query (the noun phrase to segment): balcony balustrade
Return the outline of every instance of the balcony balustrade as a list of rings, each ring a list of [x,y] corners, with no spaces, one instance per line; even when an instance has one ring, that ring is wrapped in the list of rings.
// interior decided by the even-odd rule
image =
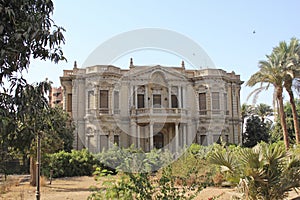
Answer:
[[[131,113],[133,115],[141,116],[144,115],[172,115],[170,116],[179,115],[187,115],[188,113],[189,112],[185,109],[175,108],[140,108],[136,109],[133,109]]]

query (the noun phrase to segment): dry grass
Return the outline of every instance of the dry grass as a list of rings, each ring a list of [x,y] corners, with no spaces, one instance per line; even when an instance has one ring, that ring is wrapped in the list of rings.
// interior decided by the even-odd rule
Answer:
[[[2,194],[7,193],[10,189],[11,188],[14,186],[18,186],[20,183],[19,179],[15,177],[10,177],[10,176],[6,179],[8,180],[4,180],[4,177],[3,179],[0,183],[0,194]]]
[[[86,199],[92,193],[91,189],[96,189],[101,187],[101,183],[95,181],[93,177],[82,176],[84,177],[61,178],[53,180],[51,186],[48,180],[43,178],[41,180],[42,184],[41,191],[41,200],[58,200],[62,199],[75,200],[82,200]],[[5,184],[1,185],[2,191],[5,193],[0,193],[0,200],[20,200],[35,199],[35,194],[36,188],[29,185],[29,181],[24,181],[19,177],[9,177],[8,181]],[[218,197],[217,200],[229,200],[234,193],[235,195],[235,189],[229,188],[209,187],[200,192],[200,194],[194,199],[199,200],[208,200],[209,198]],[[298,196],[296,193],[291,193],[288,199],[292,199]],[[115,176],[114,178],[119,178],[119,176]]]

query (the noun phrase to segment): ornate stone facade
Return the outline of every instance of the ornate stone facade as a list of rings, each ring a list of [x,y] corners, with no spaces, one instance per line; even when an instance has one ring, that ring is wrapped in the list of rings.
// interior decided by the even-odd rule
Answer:
[[[72,70],[64,70],[64,76],[60,77],[64,93],[63,97],[64,109],[71,113],[76,125],[74,147],[78,149],[87,148],[92,152],[99,152],[110,147],[114,144],[123,147],[128,147],[133,144],[146,151],[156,148],[168,149],[174,152],[194,142],[205,145],[221,141],[237,144],[241,142],[240,117],[240,92],[242,81],[234,72],[228,73],[220,69],[201,69],[197,70],[185,69],[183,62],[181,67],[149,66],[136,66],[131,62],[129,69],[123,69],[109,65],[98,65],[80,69],[75,66]]]

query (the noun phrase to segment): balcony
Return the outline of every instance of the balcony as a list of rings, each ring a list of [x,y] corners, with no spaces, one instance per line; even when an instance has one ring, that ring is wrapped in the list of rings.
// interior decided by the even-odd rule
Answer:
[[[137,108],[139,109],[134,109],[131,111],[131,115],[141,116],[146,115],[163,115],[174,116],[187,115],[188,113],[189,112],[185,109],[175,108]]]
[[[102,115],[120,115],[120,109],[116,109],[112,110],[107,108],[93,109],[89,108],[87,111],[87,114],[90,115],[95,115],[93,116]]]
[[[73,74],[73,70],[63,70],[64,77],[65,76],[72,76]]]
[[[229,115],[229,111],[219,110],[199,110],[198,112],[200,116],[204,116],[219,115]]]

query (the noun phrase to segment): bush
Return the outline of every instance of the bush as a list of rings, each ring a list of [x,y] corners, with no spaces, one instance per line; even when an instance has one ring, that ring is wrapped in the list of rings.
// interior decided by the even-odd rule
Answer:
[[[154,149],[147,153],[143,152],[143,151],[132,146],[128,148],[122,148],[115,146],[107,151],[104,151],[96,155],[96,157],[108,170],[113,171],[119,171],[136,173],[140,172],[144,173],[157,171],[160,168],[171,162],[172,155],[169,151],[165,151]]]
[[[85,149],[80,151],[73,150],[70,152],[61,151],[57,153],[52,154],[48,154],[43,158],[42,165],[42,172],[45,176],[49,177],[50,175],[50,170],[53,170],[53,174],[52,177],[55,178],[62,177],[83,176],[87,175],[88,176],[92,175],[96,167],[96,166],[100,166],[100,162],[95,158],[93,154],[89,153],[88,150]]]
[[[157,179],[153,178],[150,173],[124,173],[119,180],[107,178],[106,181],[103,181],[103,187],[100,188],[95,192],[88,197],[89,200],[112,199],[118,199],[122,200],[133,199],[149,200],[154,199],[160,200],[173,199],[193,199],[203,189],[202,185],[190,185],[186,183],[186,180],[182,180],[184,183],[180,186],[176,184],[176,178],[174,175],[170,166],[168,166],[164,168],[163,167],[161,176]],[[98,174],[102,177],[101,173]]]
[[[297,154],[296,156],[292,151],[286,153],[284,145],[276,143],[270,144],[261,143],[252,148],[242,148],[238,147],[230,149],[214,151],[209,160],[213,164],[220,166],[221,172],[228,181],[233,183],[238,184],[240,191],[244,194],[244,198],[255,199],[260,199],[279,200],[285,198],[290,190],[300,188],[300,161]],[[297,152],[294,148],[293,150]]]

